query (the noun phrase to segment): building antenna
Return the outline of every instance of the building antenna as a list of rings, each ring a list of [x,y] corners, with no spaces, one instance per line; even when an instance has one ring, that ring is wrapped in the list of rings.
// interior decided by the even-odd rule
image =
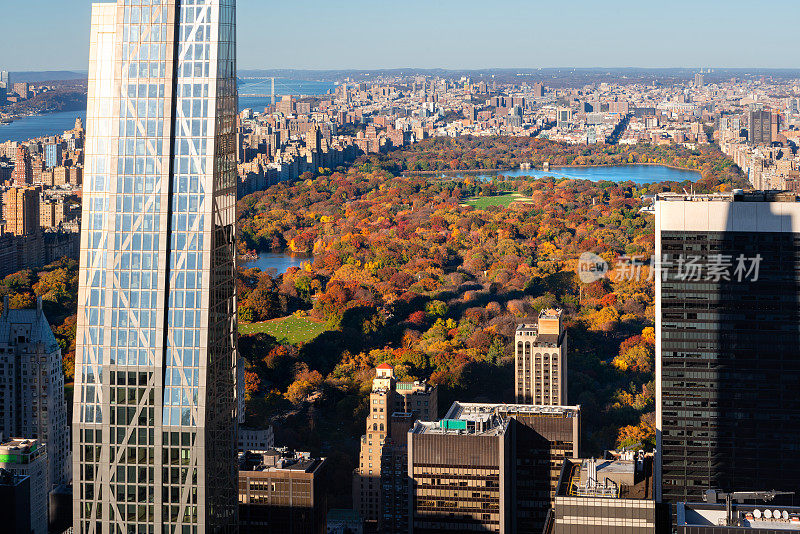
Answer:
[[[274,107],[276,102],[275,83],[275,77],[271,77],[271,102],[273,107]]]

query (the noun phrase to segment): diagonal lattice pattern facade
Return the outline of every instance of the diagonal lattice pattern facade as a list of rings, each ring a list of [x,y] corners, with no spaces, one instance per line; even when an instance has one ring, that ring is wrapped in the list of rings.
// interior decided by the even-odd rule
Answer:
[[[235,121],[236,111],[235,0],[120,0],[93,6],[84,195],[73,438],[75,531],[90,534],[227,532],[235,529],[237,477],[235,447],[236,418],[235,219],[236,183]]]

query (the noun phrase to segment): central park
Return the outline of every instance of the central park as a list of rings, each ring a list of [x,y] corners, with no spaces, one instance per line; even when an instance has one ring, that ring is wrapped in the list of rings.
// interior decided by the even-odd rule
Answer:
[[[302,176],[298,181],[280,183],[242,198],[238,204],[239,250],[301,257],[282,272],[240,265],[237,278],[240,354],[245,364],[247,425],[275,425],[277,442],[333,457],[342,505],[347,501],[375,365],[389,362],[400,380],[427,379],[439,387],[440,407],[460,398],[491,402],[513,402],[513,335],[517,320],[556,305],[566,310],[570,338],[568,403],[581,405],[584,422],[582,441],[585,454],[598,454],[614,446],[654,442],[654,293],[652,281],[605,278],[581,287],[574,263],[582,252],[593,252],[610,262],[622,256],[650,257],[654,250],[654,219],[641,209],[655,193],[693,188],[697,192],[724,191],[744,186],[744,175],[713,145],[688,146],[615,145],[573,146],[537,139],[495,137],[427,140],[387,154],[364,156],[349,167]],[[37,271],[24,270],[0,280],[0,296],[9,295],[13,308],[32,307],[39,295],[63,352],[67,381],[71,381],[74,365],[78,262],[62,260]],[[523,163],[539,169],[546,162],[555,167],[670,165],[690,172],[695,181],[588,180],[538,172],[527,174],[518,170]]]

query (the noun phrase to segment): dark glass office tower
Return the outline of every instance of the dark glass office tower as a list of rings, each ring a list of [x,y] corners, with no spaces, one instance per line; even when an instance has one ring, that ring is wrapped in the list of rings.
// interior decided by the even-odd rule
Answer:
[[[235,379],[236,375],[235,226],[236,176],[235,123],[237,101],[235,47],[235,0],[120,0],[93,6],[77,341],[73,437],[75,532],[96,534],[143,533],[199,534],[236,531],[237,492]]]
[[[665,502],[701,501],[703,492],[711,487],[726,491],[771,489],[795,491],[800,481],[800,353],[800,205],[794,195],[758,192],[707,196],[659,195],[656,213],[656,250],[664,265],[657,279],[657,434],[661,474],[656,487]]]

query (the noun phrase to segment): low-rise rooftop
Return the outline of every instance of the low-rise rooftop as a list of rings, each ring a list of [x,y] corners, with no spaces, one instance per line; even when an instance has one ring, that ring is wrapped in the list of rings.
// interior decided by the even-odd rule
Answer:
[[[785,191],[769,190],[745,191],[740,189],[736,189],[730,192],[726,192],[707,194],[699,194],[691,192],[678,193],[672,192],[659,193],[655,195],[655,201],[682,201],[705,202],[713,201],[726,202],[798,202],[798,195],[794,193]]]
[[[45,447],[43,443],[36,439],[12,438],[0,443],[0,464],[27,464],[45,452]]]
[[[732,512],[734,524],[728,527],[742,533],[749,529],[758,529],[762,531],[800,531],[800,507],[781,506],[766,503],[761,505],[747,504],[733,504]],[[682,527],[726,527],[727,518],[726,505],[721,503],[677,503],[677,524],[680,533]]]
[[[435,386],[428,383],[424,380],[419,381],[400,381],[396,383],[395,388],[398,393],[405,394],[406,392],[417,393],[415,392],[427,393],[435,389]]]
[[[508,420],[502,417],[493,415],[482,418],[475,418],[454,420],[446,419],[435,422],[427,422],[417,421],[410,431],[414,434],[467,435],[478,436],[499,436],[504,435],[508,428]]]
[[[602,459],[589,458],[585,459],[567,459],[563,467],[557,493],[557,497],[574,497],[649,500],[653,500],[653,456],[639,453]]]
[[[515,416],[533,415],[549,417],[567,418],[579,416],[580,406],[541,406],[521,404],[501,404],[463,403],[455,401],[442,420],[431,422],[417,421],[411,432],[417,434],[427,433],[440,434],[491,435],[501,435],[506,432],[510,420]]]
[[[310,453],[291,451],[285,448],[274,448],[266,451],[247,451],[239,454],[239,465],[240,471],[259,472],[298,471],[309,473],[316,471],[322,464],[326,458],[312,458]]]
[[[542,415],[568,418],[580,415],[580,406],[552,406],[517,404],[466,403],[456,401],[451,406],[445,417],[447,419],[465,419],[487,415],[500,415],[504,416],[515,415]]]

